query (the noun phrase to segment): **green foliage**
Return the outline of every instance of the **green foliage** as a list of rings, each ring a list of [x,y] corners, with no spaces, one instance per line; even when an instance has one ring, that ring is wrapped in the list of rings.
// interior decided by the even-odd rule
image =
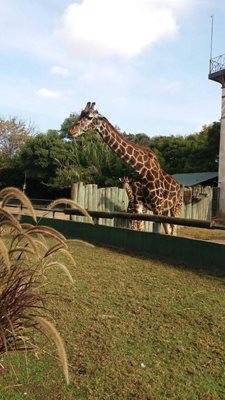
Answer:
[[[79,116],[79,114],[75,113],[71,113],[63,122],[61,125],[60,134],[61,137],[64,138],[68,137],[68,133],[70,129],[71,129],[73,125],[77,120]]]
[[[39,193],[44,190],[50,192],[48,196],[53,198],[55,189],[59,190],[70,187],[72,183],[80,181],[87,183],[95,183],[100,186],[118,186],[120,177],[129,176],[134,179],[138,178],[137,174],[107,146],[96,132],[91,132],[72,141],[67,139],[69,130],[78,117],[77,113],[72,113],[63,121],[60,131],[52,130],[34,135],[23,123],[14,119],[7,121],[0,120],[0,186],[4,187],[9,185],[22,187],[25,175],[26,175],[28,192],[31,197],[34,190]],[[162,136],[150,137],[143,133],[133,134],[123,134],[127,139],[139,145],[152,149],[158,157],[163,169],[171,174],[177,173],[214,171],[218,169],[220,126],[219,121],[203,127],[201,131],[187,136]]]
[[[179,173],[197,172],[216,171],[218,168],[219,147],[220,129],[220,122],[215,122],[212,124],[207,126],[203,126],[202,130],[198,133],[191,134],[187,136],[162,136],[151,138],[151,149],[156,152],[164,169],[170,174]]]
[[[21,147],[26,141],[31,134],[34,133],[34,127],[31,125],[26,125],[24,121],[20,120],[16,117],[14,117],[7,119],[9,120],[0,118],[0,167],[10,166],[12,160],[19,152]]]

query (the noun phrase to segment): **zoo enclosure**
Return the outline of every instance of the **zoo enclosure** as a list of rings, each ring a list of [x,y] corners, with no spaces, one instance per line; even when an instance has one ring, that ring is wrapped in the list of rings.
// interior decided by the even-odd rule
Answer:
[[[114,213],[127,212],[128,198],[125,189],[116,187],[100,188],[97,185],[91,184],[84,185],[82,182],[72,185],[71,196],[74,201],[82,207],[88,210],[102,212]],[[190,187],[183,189],[183,203],[182,212],[180,217],[186,219],[195,219],[205,221],[211,220],[213,216],[215,216],[217,204],[217,197],[218,193],[217,188],[196,186],[192,188]],[[98,224],[114,227],[129,227],[129,220],[122,218],[118,215],[113,218],[98,217]],[[144,221],[144,230],[150,232],[154,231],[153,221]],[[72,215],[72,220],[77,221],[84,221],[84,217]],[[153,215],[149,210],[148,215]]]
[[[146,214],[127,214],[128,198],[126,192],[123,188],[114,187],[104,188],[99,188],[95,185],[91,184],[85,185],[81,182],[72,186],[71,195],[72,199],[83,208],[87,209],[94,220],[95,224],[123,228],[129,228],[131,224],[132,219],[144,221],[144,231],[149,232],[161,233],[162,223],[169,223],[177,225],[207,228],[215,229],[215,225],[220,229],[224,229],[223,226],[213,223],[212,219],[216,214],[218,199],[218,188],[205,187],[197,186],[184,188],[182,213],[179,218],[153,215],[150,211]],[[48,217],[58,218],[65,213],[70,220],[78,222],[87,222],[87,219],[77,210],[63,204],[53,209],[48,213]],[[36,211],[45,212],[47,207],[51,200],[43,199],[31,199],[33,205]],[[21,209],[26,208],[15,199],[8,205],[12,207],[19,206]]]

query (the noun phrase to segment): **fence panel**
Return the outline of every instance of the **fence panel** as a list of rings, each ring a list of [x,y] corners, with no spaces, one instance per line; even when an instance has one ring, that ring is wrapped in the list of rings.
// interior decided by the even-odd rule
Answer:
[[[98,188],[97,185],[92,184],[84,185],[82,182],[72,185],[71,196],[73,200],[83,207],[91,211],[103,211],[114,212],[114,211],[127,212],[128,198],[125,190],[117,187],[102,188]],[[194,187],[184,188],[182,212],[180,217],[184,218],[206,220],[212,219],[212,211],[213,191],[211,187],[206,187],[196,186]],[[102,225],[127,228],[131,225],[129,221],[117,218],[113,219],[99,218],[98,223]],[[145,220],[144,227],[144,231],[152,232],[153,228],[153,223]],[[84,217],[76,216],[72,216],[73,221],[84,221]]]

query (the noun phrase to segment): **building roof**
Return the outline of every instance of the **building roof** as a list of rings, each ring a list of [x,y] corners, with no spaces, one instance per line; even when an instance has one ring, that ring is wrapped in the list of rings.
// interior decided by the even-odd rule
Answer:
[[[214,180],[212,179],[217,180],[218,178],[218,172],[203,172],[199,173],[190,173],[174,174],[173,177],[180,183],[184,186],[191,186],[205,184],[207,181]]]

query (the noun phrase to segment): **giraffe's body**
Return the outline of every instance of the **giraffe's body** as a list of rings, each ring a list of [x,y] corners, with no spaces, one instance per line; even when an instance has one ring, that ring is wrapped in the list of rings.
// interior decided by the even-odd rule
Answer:
[[[144,204],[143,190],[142,185],[140,181],[132,182],[131,183],[128,177],[123,177],[123,178],[119,180],[122,182],[123,187],[126,191],[128,198],[129,202],[128,203],[127,212],[131,213],[142,214],[146,214],[148,209],[147,208]],[[131,225],[131,229],[141,231],[145,230],[144,229],[144,221],[138,220],[132,220]]]
[[[135,170],[139,174],[146,206],[157,215],[166,215],[170,214],[177,217],[180,215],[182,204],[182,187],[176,180],[162,169],[155,153],[149,149],[140,146],[126,140],[122,134],[117,131],[105,117],[100,114],[94,109],[95,103],[88,102],[85,108],[81,113],[79,118],[70,131],[70,136],[75,137],[87,131],[96,130],[100,135],[104,141],[115,153]],[[169,228],[168,224],[164,224],[164,228],[166,233],[174,234],[174,226],[171,226],[171,232],[169,232]]]

